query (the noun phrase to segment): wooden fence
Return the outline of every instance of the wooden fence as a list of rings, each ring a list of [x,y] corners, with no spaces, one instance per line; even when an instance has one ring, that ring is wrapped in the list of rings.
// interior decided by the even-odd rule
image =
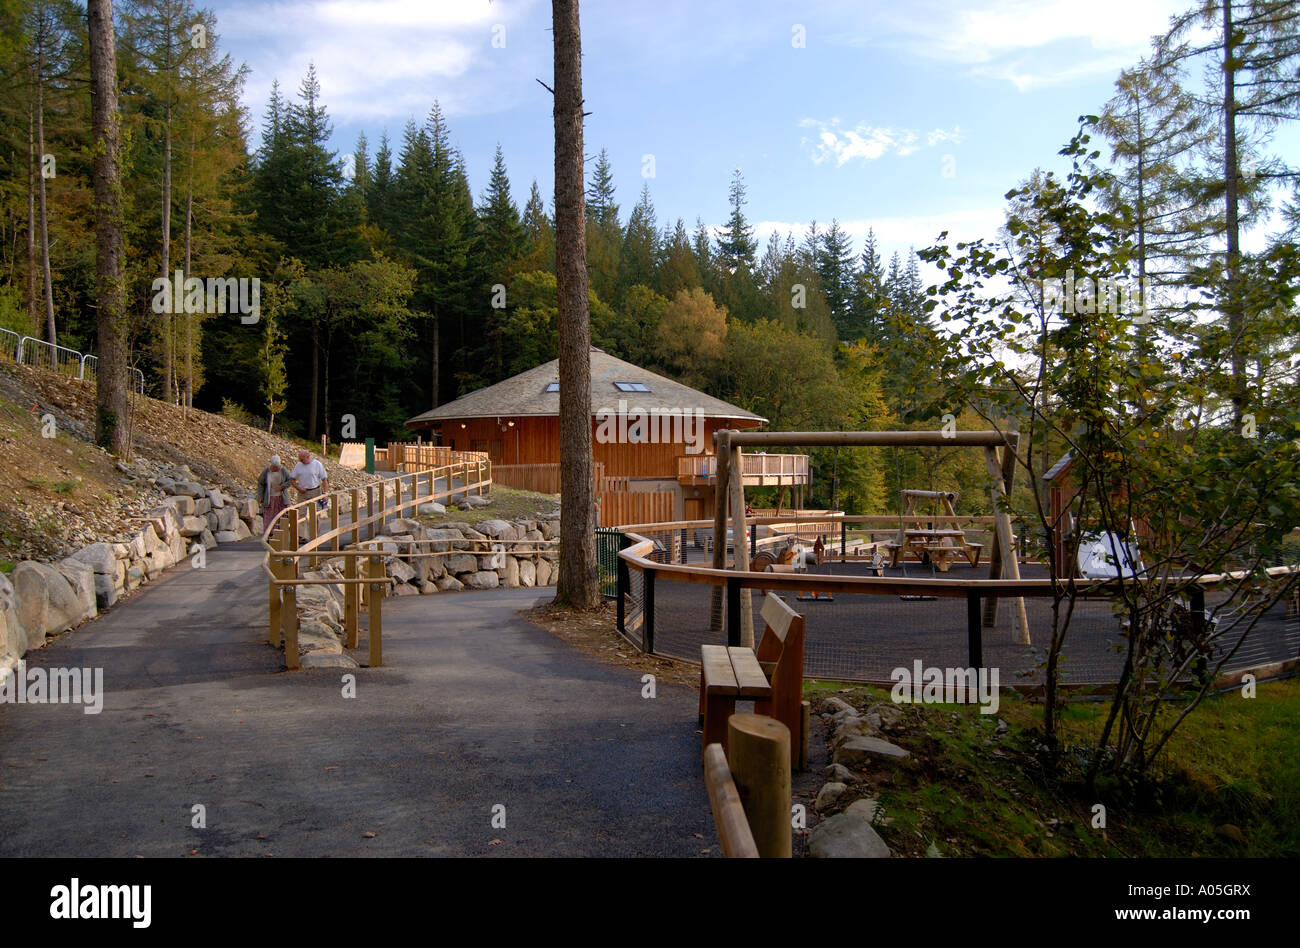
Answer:
[[[474,458],[487,462],[490,456],[485,452],[475,452],[455,451],[449,447],[431,444],[415,443],[389,442],[386,455],[388,469],[402,473],[427,470],[465,461]]]
[[[493,480],[495,484],[521,490],[555,494],[561,491],[559,464],[537,463],[538,464],[493,465]],[[630,478],[606,476],[603,462],[593,462],[593,470],[596,492],[601,493],[609,491],[628,491],[630,486]]]
[[[670,521],[674,515],[675,492],[666,491],[645,492],[635,491],[605,491],[596,493],[600,503],[600,524],[605,527],[640,523]]]

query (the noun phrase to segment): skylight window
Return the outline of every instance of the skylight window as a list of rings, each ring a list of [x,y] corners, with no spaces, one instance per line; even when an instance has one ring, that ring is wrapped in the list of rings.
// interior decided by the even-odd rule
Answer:
[[[650,391],[644,383],[638,382],[615,382],[614,384],[619,391],[628,392],[648,392]]]
[[[557,393],[559,390],[559,385],[558,381],[553,381],[546,386],[544,390],[545,393]]]

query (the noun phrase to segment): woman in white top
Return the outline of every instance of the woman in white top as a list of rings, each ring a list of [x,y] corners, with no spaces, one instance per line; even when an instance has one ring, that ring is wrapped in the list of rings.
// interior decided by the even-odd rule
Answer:
[[[263,471],[259,477],[258,486],[264,525],[269,525],[274,517],[290,503],[289,489],[291,485],[288,473],[283,469],[279,455],[273,455],[268,466]]]

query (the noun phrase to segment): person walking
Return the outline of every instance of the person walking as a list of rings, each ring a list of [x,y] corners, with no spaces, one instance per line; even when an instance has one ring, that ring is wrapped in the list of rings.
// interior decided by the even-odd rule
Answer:
[[[299,495],[300,500],[314,499],[328,492],[328,475],[321,461],[313,457],[310,451],[301,448],[298,453],[298,461],[290,472],[290,478]]]
[[[268,465],[261,473],[258,480],[258,489],[263,518],[263,524],[269,526],[272,521],[290,502],[290,480],[288,472],[284,470],[279,455],[272,455]]]

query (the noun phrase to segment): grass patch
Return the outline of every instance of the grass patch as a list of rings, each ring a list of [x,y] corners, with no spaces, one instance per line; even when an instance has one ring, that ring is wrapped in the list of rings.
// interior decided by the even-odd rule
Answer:
[[[420,515],[416,518],[420,523],[429,526],[452,522],[477,522],[487,519],[513,520],[518,519],[545,519],[557,515],[559,504],[558,495],[545,494],[494,485],[487,495],[492,501],[487,507],[461,509],[453,505],[447,505],[447,512],[443,514]]]
[[[1258,697],[1246,700],[1236,691],[1208,698],[1182,725],[1144,782],[1122,785],[1112,780],[1089,795],[1070,751],[1093,744],[1103,725],[1110,703],[1078,701],[1067,705],[1063,727],[1067,761],[1056,775],[1045,772],[1035,751],[1042,707],[1005,693],[996,716],[965,705],[895,705],[902,717],[885,735],[914,754],[904,762],[876,765],[867,773],[864,790],[883,805],[889,822],[878,830],[895,851],[920,857],[933,843],[942,855],[1137,857],[1280,857],[1300,855],[1300,828],[1294,815],[1300,811],[1300,678],[1258,684]],[[804,695],[812,700],[833,693],[859,707],[892,702],[884,689],[809,681]],[[1093,828],[1095,803],[1105,805],[1106,828]],[[1008,725],[998,734],[998,718]]]

